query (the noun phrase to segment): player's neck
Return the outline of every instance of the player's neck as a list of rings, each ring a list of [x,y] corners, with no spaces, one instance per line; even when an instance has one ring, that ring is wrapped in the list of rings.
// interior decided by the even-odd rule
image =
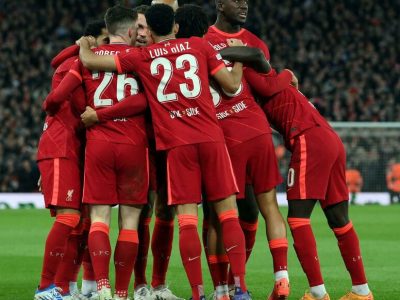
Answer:
[[[236,25],[234,25],[229,22],[222,17],[224,16],[218,15],[217,19],[214,25],[215,27],[221,31],[228,33],[236,33],[240,31],[242,26],[234,24]]]
[[[128,44],[128,43],[124,37],[117,35],[110,35],[109,38],[110,38],[110,42],[108,43],[113,44],[119,44],[123,43],[124,44]]]
[[[172,33],[166,36],[153,36],[155,44],[156,43],[158,43],[169,40],[176,39],[176,37],[174,33]]]

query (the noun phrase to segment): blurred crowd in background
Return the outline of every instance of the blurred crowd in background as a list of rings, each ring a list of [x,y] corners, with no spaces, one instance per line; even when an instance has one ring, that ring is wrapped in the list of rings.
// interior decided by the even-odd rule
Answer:
[[[271,64],[279,70],[285,68],[293,69],[300,81],[300,89],[329,121],[371,121],[375,122],[400,121],[400,1],[348,0],[344,1],[328,0],[249,0],[250,11],[246,27],[266,41],[271,53]],[[80,36],[87,21],[102,17],[107,8],[117,3],[110,0],[39,0],[12,1],[2,0],[0,7],[0,192],[28,192],[37,190],[36,184],[39,174],[35,161],[37,143],[43,127],[44,116],[40,106],[49,91],[53,72],[49,62],[61,49],[71,44]],[[378,135],[372,137],[365,135],[344,137],[348,154],[349,166],[359,169],[364,176],[364,190],[377,191],[385,190],[386,170],[400,157],[395,157],[400,147],[399,135],[382,138]],[[214,0],[186,0],[179,3],[193,3],[202,5],[210,17],[210,24],[215,20]],[[150,1],[142,0],[119,1],[131,7]],[[283,155],[282,170],[288,165]],[[376,179],[375,170],[384,177]]]

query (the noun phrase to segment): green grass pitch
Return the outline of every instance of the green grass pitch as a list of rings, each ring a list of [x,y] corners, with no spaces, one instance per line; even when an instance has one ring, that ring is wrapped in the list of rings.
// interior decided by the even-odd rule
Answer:
[[[32,295],[39,279],[41,264],[41,258],[45,239],[52,222],[47,211],[43,210],[0,210],[0,299],[15,300],[33,299]],[[371,287],[377,300],[392,299],[400,299],[400,236],[399,232],[400,206],[385,207],[377,206],[351,207],[351,217],[360,238],[364,262]],[[312,223],[317,242],[325,282],[332,299],[337,299],[350,289],[351,283],[339,253],[334,236],[328,227],[320,208],[316,207],[312,219]],[[248,286],[256,300],[265,299],[273,284],[271,256],[267,247],[264,223],[260,223],[256,244],[247,268],[247,280]],[[174,239],[174,246],[167,278],[170,287],[175,293],[188,299],[190,295],[188,283],[179,257],[177,226],[175,226],[176,232]],[[290,299],[299,299],[307,288],[307,282],[295,255],[294,250],[290,246],[289,251],[289,268],[292,290]],[[211,293],[211,283],[204,258],[203,265],[206,292]],[[112,244],[116,241],[116,219],[114,215],[112,231]],[[149,255],[149,267],[151,264],[151,255]],[[281,210],[286,216],[286,208]],[[148,272],[148,279],[150,279],[150,266]]]

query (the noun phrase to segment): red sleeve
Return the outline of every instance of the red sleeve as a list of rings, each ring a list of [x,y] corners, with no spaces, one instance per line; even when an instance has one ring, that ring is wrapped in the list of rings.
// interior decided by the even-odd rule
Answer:
[[[86,105],[86,97],[85,92],[82,85],[79,85],[72,94],[70,100],[75,109],[78,113],[82,113],[85,111]]]
[[[267,60],[270,61],[270,54],[269,50],[267,46],[263,41],[259,39],[258,48],[262,50]]]
[[[292,75],[288,70],[284,70],[276,76],[273,77],[258,73],[252,69],[248,68],[244,71],[244,75],[246,80],[255,91],[260,95],[264,97],[269,97],[289,87],[292,79]]]
[[[82,78],[79,72],[75,69],[80,67],[76,65],[81,62],[76,61],[71,69],[56,88],[52,90],[50,94],[47,97],[42,106],[43,110],[50,115],[55,114],[63,102],[69,99],[71,95],[75,90],[79,86],[80,86],[82,82]]]
[[[96,111],[99,121],[101,122],[114,119],[119,118],[131,117],[135,115],[144,113],[147,107],[147,100],[143,92],[138,94],[129,96],[120,102],[112,106],[105,108],[100,109]]]
[[[67,59],[71,57],[79,55],[79,46],[75,45],[73,45],[64,49],[54,57],[51,63],[52,68],[55,69],[60,65]]]
[[[206,55],[208,68],[209,72],[210,75],[214,75],[220,70],[225,67],[225,63],[224,63],[221,55],[215,50],[214,49],[208,41],[204,40],[203,43],[203,47],[205,51]]]
[[[141,53],[142,49],[137,48],[132,48],[113,56],[115,57],[114,58],[117,69],[117,72],[121,74],[122,73],[129,73],[138,71],[139,68],[138,63],[143,60],[141,56]]]

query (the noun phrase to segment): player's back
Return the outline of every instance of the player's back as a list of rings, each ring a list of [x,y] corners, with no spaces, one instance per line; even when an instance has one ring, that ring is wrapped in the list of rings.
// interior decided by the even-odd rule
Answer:
[[[233,146],[237,144],[254,138],[262,134],[271,133],[268,121],[261,109],[257,104],[250,87],[244,77],[241,86],[238,92],[234,96],[225,92],[220,87],[215,87],[213,93],[213,98],[217,112],[217,116],[224,131],[225,137],[228,145]],[[215,26],[211,26],[204,38],[213,46],[215,51],[220,51],[227,47],[227,38],[235,38],[240,39],[246,44],[243,40],[255,40],[250,32],[244,29],[235,34],[229,34],[218,30]],[[233,62],[228,61],[224,61],[228,68],[233,67]],[[259,47],[258,43],[254,42],[253,47]]]
[[[105,108],[116,104],[131,95],[135,95],[140,92],[139,83],[133,74],[118,74],[114,72],[107,72],[91,71],[85,68],[81,64],[81,68],[82,77],[85,88],[87,105],[97,110]],[[144,115],[131,116],[133,117],[115,119],[100,123],[88,129],[86,134],[87,139],[108,141],[109,142],[139,145],[147,144]],[[112,55],[117,54],[130,48],[127,44],[119,43],[113,43],[101,46],[92,50],[99,55]]]
[[[331,127],[325,119],[320,114],[310,101],[299,91],[294,87],[289,87],[284,90],[276,94],[267,100],[263,108],[272,126],[285,138],[286,146],[290,148],[290,140],[297,136],[308,129],[316,126],[325,127],[331,129]]]
[[[145,92],[150,105],[157,144],[159,150],[175,147],[180,145],[216,141],[223,141],[223,135],[216,119],[216,115],[209,88],[209,75],[219,71],[223,66],[222,61],[215,57],[219,55],[203,40],[199,38],[191,38],[189,39],[173,39],[164,41],[139,50],[137,54],[138,73],[145,88]]]
[[[83,127],[80,120],[80,112],[77,107],[74,106],[71,101],[64,101],[54,115],[47,115],[45,121],[42,135],[39,141],[37,157],[37,160],[62,157],[79,160],[81,155],[82,135]],[[58,66],[52,78],[52,90],[55,90],[70,69],[77,57],[71,57]]]

